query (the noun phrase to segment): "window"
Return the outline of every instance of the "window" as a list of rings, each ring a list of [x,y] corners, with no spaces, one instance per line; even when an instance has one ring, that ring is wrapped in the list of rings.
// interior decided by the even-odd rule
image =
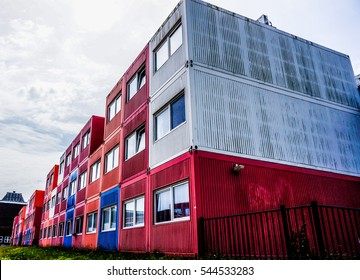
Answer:
[[[54,174],[52,172],[49,182],[49,187],[53,182]]]
[[[164,41],[161,46],[157,48],[155,52],[155,71],[156,71],[168,60],[170,56],[174,54],[177,49],[182,45],[182,25],[180,25],[176,27],[176,28],[170,35],[166,37]]]
[[[68,195],[68,186],[67,186],[63,188],[62,195],[62,200],[63,200],[67,199]]]
[[[75,194],[77,180],[76,179],[74,180],[71,182],[70,181],[69,193],[69,197]]]
[[[90,171],[90,182],[94,182],[96,180],[100,178],[100,162],[101,164],[100,160],[98,161],[91,166]]]
[[[185,100],[184,95],[182,95],[175,99],[159,112],[155,114],[155,140],[160,139],[172,130],[181,124],[185,122]]]
[[[57,193],[56,205],[57,204],[59,204],[61,200],[61,192]]]
[[[83,216],[79,217],[77,217],[75,221],[75,233],[78,234],[82,234],[83,217]]]
[[[116,114],[121,110],[121,94],[117,95],[114,100],[109,104],[108,109],[108,121],[111,121]]]
[[[92,233],[96,232],[97,215],[97,213],[95,212],[93,213],[91,213],[87,215],[87,223],[86,232],[88,233]]]
[[[56,196],[54,195],[51,200],[51,206],[49,207],[53,208],[55,205],[56,200]]]
[[[47,228],[44,228],[43,233],[43,239],[45,239],[47,235]]]
[[[42,233],[43,229],[40,229],[39,238],[40,239],[42,239],[42,235],[43,237]],[[16,231],[16,236],[18,232],[18,228]]]
[[[89,145],[90,141],[90,130],[88,131],[83,135],[82,140],[82,150],[84,149]]]
[[[179,219],[186,219],[190,216],[189,199],[188,186],[188,182],[184,182],[179,184],[171,186],[155,192],[155,208],[155,222],[158,223],[169,221],[173,221]]]
[[[116,228],[116,215],[117,209],[116,205],[106,208],[104,208],[102,212],[102,225],[101,227],[102,231],[106,231],[115,230]]]
[[[82,173],[79,178],[79,190],[81,190],[85,188],[86,187],[87,177],[87,171],[86,171]]]
[[[66,223],[66,230],[65,234],[66,236],[70,236],[72,233],[72,220],[70,219],[71,220],[67,220]]]
[[[136,226],[140,226],[144,225],[144,196],[137,198],[124,202],[124,209],[123,226],[124,228]]]
[[[54,225],[53,228],[53,232],[52,237],[56,237],[57,235],[57,230],[56,232],[57,228],[57,225]]]
[[[64,160],[62,160],[60,164],[59,170],[59,174],[62,174],[64,170]]]
[[[4,239],[4,243],[10,243],[10,236],[5,236]]]
[[[145,126],[141,126],[141,127],[131,134],[125,139],[125,150],[126,148],[125,155],[125,159],[129,159],[130,158],[139,152],[145,149]]]
[[[60,222],[62,223],[59,223],[59,230],[58,234],[59,238],[61,236],[63,236],[64,232],[64,222]]]
[[[128,83],[127,86],[127,101],[128,101],[145,85],[146,81],[146,75],[145,68],[143,65],[138,72],[134,75]]]
[[[66,166],[67,168],[70,164],[71,160],[71,153],[69,153],[66,157]]]
[[[116,167],[118,166],[119,148],[120,147],[116,146],[106,154],[105,163],[105,173],[109,172],[110,171]]]
[[[79,142],[74,146],[73,153],[73,159],[77,158],[79,154],[80,142]]]
[[[50,238],[52,234],[52,226],[51,226],[49,227],[48,228],[48,233],[47,237]]]

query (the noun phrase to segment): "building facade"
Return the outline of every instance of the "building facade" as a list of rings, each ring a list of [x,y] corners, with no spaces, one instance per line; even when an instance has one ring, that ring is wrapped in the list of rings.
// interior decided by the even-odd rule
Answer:
[[[175,8],[106,97],[104,125],[96,131],[92,127],[90,139],[96,138],[96,144],[81,154],[77,147],[83,146],[87,128],[82,130],[61,157],[58,184],[45,200],[44,206],[55,197],[54,214],[47,216],[46,209],[43,218],[41,246],[57,245],[137,252],[161,251],[170,254],[196,255],[201,253],[204,235],[203,220],[268,211],[284,206],[297,207],[315,202],[334,207],[360,208],[360,98],[350,60],[348,56],[277,29],[264,20],[256,21],[198,0],[182,0]]]

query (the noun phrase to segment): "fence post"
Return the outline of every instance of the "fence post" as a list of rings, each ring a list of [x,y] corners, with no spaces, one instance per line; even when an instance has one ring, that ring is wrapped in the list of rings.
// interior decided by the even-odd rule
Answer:
[[[316,201],[312,201],[311,204],[311,206],[315,230],[318,246],[321,259],[325,259],[325,249],[323,237],[322,233],[321,224],[319,213],[318,205]]]
[[[291,255],[291,244],[289,232],[289,227],[286,215],[286,212],[285,205],[281,205],[280,208],[284,233],[285,240],[286,244],[286,248],[288,257],[289,259]]]
[[[198,221],[198,255],[200,256],[204,256],[205,254],[205,241],[204,224],[204,218],[202,217],[200,217]]]

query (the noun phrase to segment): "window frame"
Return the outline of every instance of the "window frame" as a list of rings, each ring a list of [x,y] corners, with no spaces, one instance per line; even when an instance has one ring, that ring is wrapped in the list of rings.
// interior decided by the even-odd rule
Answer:
[[[133,228],[138,227],[143,227],[145,224],[145,196],[143,195],[124,201],[123,204],[123,229]],[[133,218],[133,225],[126,226],[126,205],[131,203],[134,203]],[[138,200],[143,200],[143,206],[142,204],[143,212],[143,222],[141,223],[137,223],[137,201],[140,201]]]
[[[72,234],[72,220],[74,219],[68,219],[67,221],[66,219],[66,223],[65,234],[64,232],[65,236],[66,237],[71,236]],[[70,223],[70,227],[69,228],[68,223]]]
[[[81,146],[81,150],[84,150],[90,143],[90,128],[82,137]]]
[[[78,190],[79,191],[87,187],[87,170],[85,170],[85,171],[81,173],[79,177]]]
[[[52,237],[54,238],[57,237],[57,224],[54,224],[53,227]]]
[[[96,233],[97,231],[97,219],[98,213],[99,212],[95,211],[91,213],[89,213],[87,214],[86,227],[86,233],[89,234]],[[88,227],[88,225],[90,217],[91,217],[91,227]],[[91,231],[89,230],[92,229]]]
[[[100,178],[101,170],[101,159],[98,160],[90,166],[90,183],[91,183],[99,179]],[[96,177],[93,176],[94,173]],[[95,173],[94,171],[95,168]]]
[[[154,215],[154,223],[155,225],[160,224],[177,222],[190,220],[191,211],[190,206],[190,197],[189,186],[189,182],[188,180],[184,180],[168,186],[155,190],[153,194],[153,198],[154,208],[153,207]],[[175,218],[175,212],[174,189],[175,189],[180,186],[183,186],[185,183],[187,186],[187,191],[189,207],[188,206],[189,214],[182,217]],[[157,222],[157,208],[158,208],[156,196],[161,193],[167,192],[168,191],[169,191],[170,211],[170,220],[161,221]]]
[[[114,204],[103,208],[101,212],[101,232],[104,232],[115,231],[117,226],[117,206],[118,205]],[[109,211],[109,228],[105,228],[104,219],[104,213],[106,212]],[[114,208],[115,210],[115,227],[111,227],[112,225],[112,217],[113,213],[112,209]]]
[[[146,149],[146,133],[145,124],[142,124],[125,138],[125,161],[133,157],[137,154]],[[129,140],[135,136],[135,151],[133,154],[129,155]],[[141,142],[142,138],[141,135],[144,135],[144,146],[142,147],[140,147]]]
[[[117,167],[119,166],[119,144],[117,144],[105,154],[105,161],[104,172],[105,174],[111,171]],[[108,164],[108,157],[111,153],[112,155],[112,162],[111,169],[108,169],[109,165]],[[116,159],[117,164],[115,166],[115,157]],[[115,150],[117,150],[116,154],[115,151]],[[114,156],[115,154],[116,156],[116,157]]]
[[[126,88],[126,103],[128,103],[139,91],[146,83],[146,79],[147,79],[146,74],[146,69],[145,64],[144,64],[140,66],[136,72],[127,83]],[[134,82],[135,88],[135,92],[131,92],[131,86]],[[145,80],[144,84],[140,82],[144,80]]]
[[[69,196],[69,185],[68,185],[64,187],[62,191],[62,201],[66,200]]]
[[[74,233],[77,235],[82,235],[83,231],[83,216],[77,216],[79,217],[75,217],[75,226]]]
[[[77,177],[75,180],[71,181],[69,185],[68,196],[69,197],[73,196],[76,192],[77,184],[77,180],[78,182]]]
[[[64,222],[60,222],[59,224],[58,233],[58,237],[63,237],[64,235]]]
[[[177,128],[186,123],[186,102],[184,90],[177,95],[173,98],[164,106],[153,115],[154,119],[153,118],[154,128],[154,142],[155,142],[161,139],[170,133]],[[180,123],[173,127],[172,126],[173,116],[173,112],[172,105],[174,104],[182,98],[184,98],[183,104],[184,104],[183,108],[184,118],[185,116],[184,121]],[[168,115],[168,119],[166,120],[169,128],[170,129],[160,136],[158,136],[158,117],[168,110],[169,111]]]
[[[181,21],[177,23],[176,23],[172,29],[170,31],[158,45],[154,50],[153,52],[154,64],[154,72],[157,72],[169,59],[183,44],[184,43],[183,36],[183,30]],[[174,35],[181,27],[181,43],[174,49],[172,49],[171,43],[171,39]],[[166,53],[166,58],[162,64],[158,66],[158,55],[159,51],[163,49],[163,47],[165,47]]]
[[[80,152],[80,141],[74,146],[73,151],[73,159],[75,159],[79,156]]]
[[[116,96],[109,104],[107,110],[107,121],[109,122],[121,111],[121,107],[122,95],[120,91]],[[114,114],[112,116],[111,111],[112,106],[115,106]]]

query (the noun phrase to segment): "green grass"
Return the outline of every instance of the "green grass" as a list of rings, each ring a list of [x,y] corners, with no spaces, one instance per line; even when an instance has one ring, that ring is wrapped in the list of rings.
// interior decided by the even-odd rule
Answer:
[[[27,247],[7,246],[0,246],[0,260],[160,260],[181,259],[185,259],[179,257],[171,256],[167,256],[161,253],[148,253],[144,254],[126,253],[121,253],[117,251],[89,250],[91,249],[80,249],[57,247],[41,247],[31,246]]]

